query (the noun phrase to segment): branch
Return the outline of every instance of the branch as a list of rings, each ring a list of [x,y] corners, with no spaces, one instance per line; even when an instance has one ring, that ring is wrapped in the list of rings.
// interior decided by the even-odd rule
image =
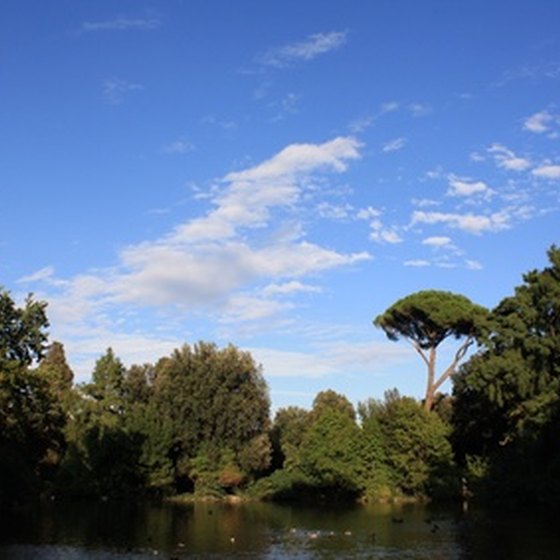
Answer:
[[[469,336],[462,345],[458,349],[452,362],[448,367],[442,374],[435,383],[433,387],[434,393],[455,371],[456,367],[461,360],[465,355],[468,349],[474,342],[474,337]]]
[[[428,358],[420,346],[418,342],[415,342],[409,339],[406,339],[414,348],[428,367],[429,367],[429,360]]]

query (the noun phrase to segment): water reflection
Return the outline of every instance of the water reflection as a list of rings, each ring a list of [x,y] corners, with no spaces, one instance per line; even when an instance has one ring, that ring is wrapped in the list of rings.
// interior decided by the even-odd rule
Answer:
[[[293,507],[268,504],[240,504],[198,503],[175,505],[125,502],[105,503],[53,502],[19,510],[2,523],[0,530],[0,557],[11,559],[139,559],[159,557],[168,559],[193,558],[260,558],[264,559],[365,558],[391,559],[396,558],[445,560],[454,559],[551,559],[559,557],[560,539],[551,518],[535,512],[528,516],[472,511],[465,515],[458,509],[436,509],[416,505],[398,506],[384,505],[326,508]]]

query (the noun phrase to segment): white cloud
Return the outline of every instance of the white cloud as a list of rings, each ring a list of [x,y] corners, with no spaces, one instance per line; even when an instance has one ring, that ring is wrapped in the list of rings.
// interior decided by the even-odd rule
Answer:
[[[396,227],[386,227],[380,218],[383,213],[381,210],[374,208],[370,206],[359,211],[356,217],[361,220],[370,220],[370,230],[369,239],[378,243],[382,243],[397,244],[402,242],[403,240]]]
[[[450,245],[453,243],[449,237],[441,236],[433,236],[427,238],[422,241],[422,244],[433,247],[445,247]]]
[[[311,60],[321,55],[337,49],[345,43],[347,34],[346,32],[331,32],[329,33],[319,33],[309,36],[306,40],[289,44],[279,47],[270,49],[258,58],[259,62],[264,65],[279,68],[285,67],[296,61],[302,60],[306,61]]]
[[[225,119],[220,119],[213,115],[207,115],[201,119],[201,123],[207,125],[213,126],[219,128],[225,132],[231,132],[238,128],[238,125],[236,121]]]
[[[94,21],[87,21],[82,24],[81,31],[85,32],[106,31],[146,30],[152,30],[157,28],[161,25],[161,21],[156,18],[136,18],[120,16],[110,20]]]
[[[492,154],[498,166],[507,170],[519,171],[523,171],[531,166],[531,162],[525,158],[516,156],[515,153],[499,143],[494,143],[487,151]]]
[[[372,116],[366,116],[353,120],[348,126],[351,133],[356,134],[364,131],[373,126],[375,122],[375,118]]]
[[[50,281],[53,279],[55,272],[54,267],[50,266],[42,268],[31,274],[23,277],[18,280],[18,283],[29,283],[43,281]]]
[[[217,208],[203,217],[190,220],[159,239],[128,246],[120,252],[118,266],[63,281],[58,279],[57,293],[49,296],[58,320],[65,322],[74,321],[101,320],[104,311],[131,304],[135,308],[164,308],[170,306],[180,311],[181,315],[203,309],[227,322],[257,320],[288,308],[292,304],[273,300],[274,296],[286,297],[292,294],[318,291],[302,282],[304,277],[370,259],[367,252],[344,253],[306,241],[301,229],[292,227],[284,234],[280,223],[280,233],[253,239],[239,232],[242,228],[267,227],[270,211],[276,207],[288,207],[297,204],[305,187],[318,172],[340,172],[345,170],[348,161],[359,157],[358,142],[348,138],[338,138],[320,145],[305,144],[289,146],[273,157],[254,167],[228,174],[223,180],[225,188],[211,200]],[[54,286],[54,270],[46,267],[26,279]]]
[[[412,204],[420,208],[438,206],[442,203],[441,202],[436,200],[430,199],[412,199]]]
[[[407,141],[405,137],[399,137],[384,144],[382,148],[382,152],[385,153],[397,151],[401,149],[406,145]]]
[[[382,211],[378,209],[368,206],[367,208],[361,209],[359,211],[356,218],[364,220],[373,219],[380,217],[382,215]]]
[[[163,152],[170,154],[184,154],[194,150],[194,145],[190,142],[189,142],[184,139],[179,139],[166,144],[163,148]]]
[[[479,234],[490,231],[491,232],[500,231],[509,227],[510,216],[508,212],[496,212],[490,215],[479,215],[470,213],[464,214],[452,213],[434,212],[414,211],[412,215],[411,225],[415,225],[421,223],[432,225],[437,224],[441,224],[473,234]]]
[[[353,208],[349,204],[341,205],[337,205],[327,202],[321,202],[317,207],[317,212],[320,217],[328,219],[339,220],[343,220],[348,218],[350,213]]]
[[[432,112],[432,108],[429,104],[423,103],[412,103],[407,107],[411,114],[415,117],[420,117],[428,115]]]
[[[553,115],[545,110],[536,113],[526,119],[523,127],[524,129],[534,133],[541,134],[546,132],[550,130],[550,125],[559,118]]]
[[[298,113],[298,105],[302,96],[293,92],[288,94],[278,101],[270,103],[270,107],[275,111],[275,115],[272,118],[272,122],[277,122],[283,120],[289,116]]]
[[[473,260],[467,260],[465,264],[466,264],[466,267],[470,270],[482,270],[483,268],[482,264],[477,261]]]
[[[382,104],[380,109],[380,113],[383,114],[397,111],[399,109],[400,105],[397,101],[390,101]]]
[[[491,191],[485,183],[481,181],[474,181],[468,178],[461,178],[454,175],[448,175],[449,188],[447,192],[448,196],[461,197],[469,197],[475,195],[482,194],[487,196],[491,194]]]
[[[102,92],[106,101],[111,104],[117,104],[121,103],[129,92],[138,91],[143,89],[143,86],[133,83],[128,82],[124,80],[113,78],[105,81],[102,86]]]
[[[474,162],[476,162],[476,163],[485,161],[485,157],[479,153],[477,152],[473,152],[469,155],[469,159]]]
[[[359,144],[354,138],[339,137],[323,144],[292,144],[270,159],[252,168],[230,173],[222,180],[228,187],[213,201],[217,208],[204,217],[193,220],[177,228],[174,237],[178,240],[186,242],[228,238],[234,236],[239,227],[256,228],[266,225],[272,207],[289,207],[298,201],[302,188],[300,180],[317,171],[329,171],[341,172],[346,169],[348,161],[359,158]]]
[[[384,243],[395,244],[401,243],[403,239],[394,227],[387,227],[378,219],[374,219],[370,224],[371,231],[369,236],[370,240],[380,243]]]
[[[221,314],[220,321],[223,324],[250,322],[258,322],[269,318],[293,307],[293,305],[289,303],[272,299],[258,297],[247,294],[236,294],[230,298],[225,312]]]
[[[422,267],[426,267],[431,266],[431,265],[430,261],[422,259],[411,259],[413,260],[408,260],[404,262],[404,266],[421,268]]]
[[[556,180],[560,179],[560,165],[543,165],[539,167],[532,170],[532,174],[538,177],[547,179]]]
[[[291,281],[279,284],[275,283],[267,285],[262,291],[263,295],[267,296],[284,295],[288,295],[296,293],[319,293],[323,290],[320,287],[306,284],[298,281]]]
[[[267,348],[252,347],[248,349],[258,362],[262,364],[265,377],[285,377],[318,378],[333,375],[347,375],[356,371],[362,372],[367,371],[375,375],[386,371],[387,366],[396,363],[413,361],[414,357],[406,347],[388,342],[373,342],[359,343],[338,342],[323,346],[318,346],[308,351],[289,351]]]

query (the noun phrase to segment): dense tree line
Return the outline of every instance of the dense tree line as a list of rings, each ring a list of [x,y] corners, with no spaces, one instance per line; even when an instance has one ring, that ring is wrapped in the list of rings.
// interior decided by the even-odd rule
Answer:
[[[560,249],[549,249],[549,266],[525,274],[522,284],[493,310],[486,310],[460,295],[435,291],[418,292],[398,301],[374,320],[391,339],[406,338],[428,366],[426,398],[421,402],[392,390],[381,400],[371,399],[354,406],[345,396],[329,390],[318,393],[310,410],[292,406],[278,410],[271,422],[268,391],[260,368],[249,354],[231,345],[224,348],[205,342],[184,346],[154,363],[126,367],[110,348],[97,360],[89,383],[75,385],[61,343],[48,341],[46,304],[30,297],[19,308],[6,291],[0,290],[0,503],[7,504],[38,494],[99,496],[136,495],[169,496],[186,493],[203,496],[222,496],[233,493],[278,500],[389,499],[397,497],[465,497],[546,502],[560,497]],[[435,367],[438,345],[450,337],[459,341],[452,361],[438,374]],[[436,392],[447,377],[454,379],[452,396]],[[466,360],[462,360],[476,342],[478,349]]]

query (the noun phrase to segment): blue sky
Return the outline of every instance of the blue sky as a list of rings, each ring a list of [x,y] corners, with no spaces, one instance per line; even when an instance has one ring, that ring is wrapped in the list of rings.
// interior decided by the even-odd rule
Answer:
[[[208,340],[249,349],[263,367],[274,408],[290,405],[309,406],[317,392],[331,387],[357,402],[394,387],[420,398],[425,385],[423,364],[407,344],[389,342],[372,325],[372,319],[399,298],[421,289],[446,289],[492,308],[520,283],[523,272],[546,265],[546,248],[559,241],[560,173],[560,4],[554,0],[462,2],[428,0],[286,2],[166,0],[156,1],[6,0],[0,18],[0,190],[3,198],[0,225],[0,283],[18,299],[30,291],[49,302],[50,338],[63,342],[78,381],[87,381],[96,359],[111,345],[127,365],[157,360],[185,342]]]

